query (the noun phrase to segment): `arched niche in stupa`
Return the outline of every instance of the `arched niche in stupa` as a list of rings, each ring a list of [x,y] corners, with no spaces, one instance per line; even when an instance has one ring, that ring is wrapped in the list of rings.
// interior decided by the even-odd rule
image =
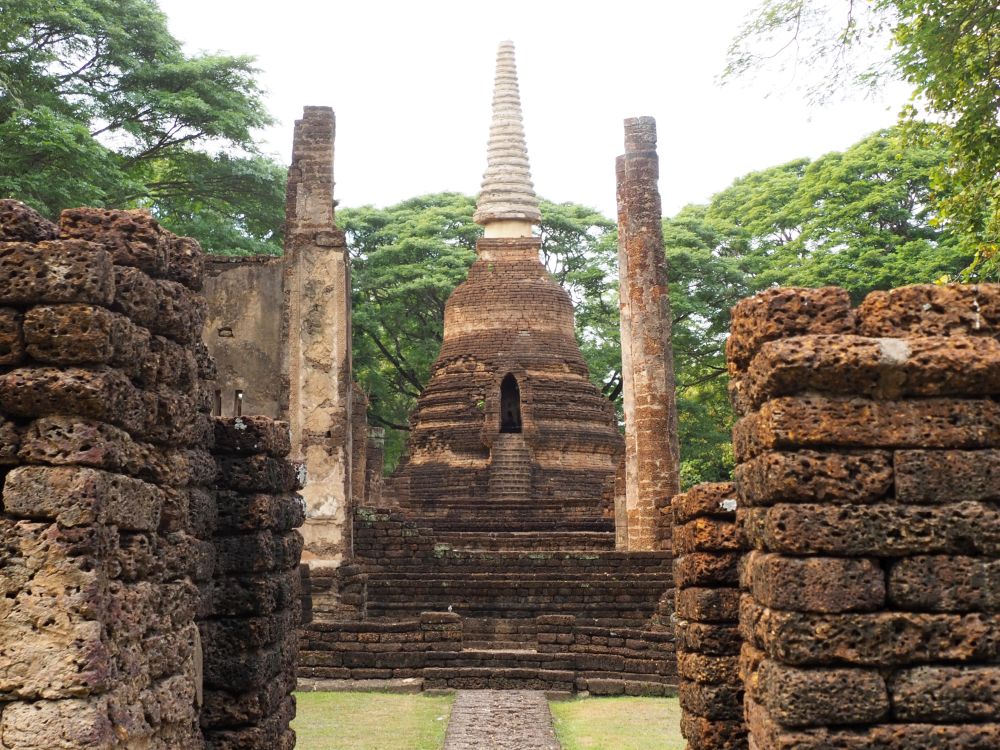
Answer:
[[[521,433],[522,429],[520,389],[516,378],[512,373],[508,373],[503,379],[500,386],[500,433]]]

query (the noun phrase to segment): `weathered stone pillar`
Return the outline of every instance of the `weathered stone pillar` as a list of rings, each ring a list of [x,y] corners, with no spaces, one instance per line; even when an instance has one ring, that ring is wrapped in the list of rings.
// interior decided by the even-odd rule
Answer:
[[[661,549],[660,507],[679,491],[679,456],[671,334],[671,317],[661,219],[655,122],[651,117],[625,119],[625,153],[616,162],[619,239],[620,309],[626,442],[624,514],[619,508],[616,518],[625,520],[626,528],[617,530],[617,546],[631,551]]]
[[[305,463],[308,478],[303,493],[308,515],[302,531],[306,543],[303,557],[314,567],[333,567],[350,552],[349,517],[351,482],[351,347],[349,266],[344,234],[334,226],[333,173],[335,118],[329,107],[305,107],[303,118],[296,122],[286,198],[285,252],[287,261],[284,286],[287,353],[282,366],[292,444],[292,457]]]

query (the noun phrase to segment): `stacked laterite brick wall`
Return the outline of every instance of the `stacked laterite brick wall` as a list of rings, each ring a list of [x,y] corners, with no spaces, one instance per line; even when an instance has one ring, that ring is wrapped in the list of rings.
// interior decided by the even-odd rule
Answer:
[[[737,305],[728,350],[740,419],[734,431],[738,486],[750,552],[742,565],[741,631],[745,640],[742,659],[751,747],[761,750],[902,750],[906,748],[1000,748],[1000,631],[997,569],[1000,564],[1000,474],[997,470],[1000,439],[1000,286],[913,286],[869,295],[855,311],[842,289],[771,290]]]
[[[545,615],[536,618],[538,653],[563,662],[557,665],[574,673],[574,689],[596,695],[664,695],[673,693],[677,686],[676,657],[672,629],[648,623],[641,627],[625,627],[611,626],[571,615]]]
[[[208,748],[291,747],[290,721],[298,604],[297,564],[302,542],[289,530],[303,521],[298,498],[258,493],[291,491],[298,481],[295,468],[279,457],[288,451],[287,426],[264,419],[212,423],[214,367],[200,338],[205,308],[200,294],[203,263],[197,243],[165,232],[145,212],[75,209],[64,212],[59,228],[15,201],[0,201],[0,477],[3,481],[0,548],[0,747],[24,750],[134,747],[194,750]],[[215,496],[219,474],[227,489]]]
[[[461,617],[447,612],[435,613],[428,612],[416,617],[391,621],[375,620],[313,622],[303,633],[303,650],[307,657],[298,672],[301,687],[307,689],[326,680],[406,679],[421,676],[432,651],[460,651],[462,636]]]
[[[201,719],[208,747],[217,750],[292,750],[296,736],[288,726],[295,713],[294,691],[300,615],[299,563],[303,539],[296,530],[304,521],[304,507],[301,497],[293,493],[301,486],[300,468],[286,459],[290,449],[288,424],[263,417],[216,418],[215,422],[215,448],[219,472],[215,532],[212,540],[216,556],[216,574],[203,607],[206,618],[200,623],[204,647],[205,703]]]
[[[309,623],[303,634],[303,652],[298,672],[300,689],[323,689],[325,681],[420,678],[425,689],[527,688],[570,692],[585,691],[595,695],[662,695],[672,693],[677,686],[672,632],[664,628],[611,626],[571,615],[545,615],[525,621],[538,648],[505,650],[475,647],[468,643],[470,621],[452,612],[426,612],[408,618],[336,620]]]
[[[694,487],[672,499],[673,533],[675,555],[674,571],[677,594],[676,620],[677,666],[680,679],[679,695],[683,714],[681,730],[690,750],[737,750],[747,747],[746,728],[743,719],[743,689],[738,667],[741,642],[737,625],[739,608],[738,568],[744,544],[736,524],[737,499],[732,483],[706,483]]]
[[[165,233],[144,213],[80,209],[64,212],[59,229],[15,201],[0,201],[0,475],[3,479],[0,554],[0,745],[21,750],[134,747],[199,748],[203,742],[198,728],[200,648],[195,618],[200,596],[196,584],[212,574],[212,548],[193,534],[188,488],[212,481],[210,416],[197,408],[204,400],[195,357],[205,306],[195,291],[200,285],[200,249],[191,241]]]
[[[437,542],[438,535],[393,510],[364,508],[358,510],[355,532],[355,565],[345,567],[338,583],[342,602],[352,604],[353,613],[326,611],[306,627],[299,675],[311,680],[422,677],[424,688],[527,688],[607,694],[636,693],[662,695],[677,686],[674,639],[665,602],[673,600],[670,552],[623,553],[610,550],[523,550],[459,549]],[[450,637],[427,638],[427,618],[450,633]]]
[[[372,616],[412,616],[426,610],[445,610],[450,606],[461,615],[528,620],[544,614],[564,614],[601,619],[607,624],[641,627],[656,613],[662,594],[671,590],[671,555],[665,552],[567,551],[528,551],[455,549],[446,544],[438,544],[432,531],[417,526],[397,511],[363,509],[359,511],[355,531],[356,562],[367,577],[367,611]]]

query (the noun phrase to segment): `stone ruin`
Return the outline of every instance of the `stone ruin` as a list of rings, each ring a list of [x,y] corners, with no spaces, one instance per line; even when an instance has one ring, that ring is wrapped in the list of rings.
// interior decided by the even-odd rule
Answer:
[[[299,673],[302,684],[320,688],[346,680],[415,679],[426,688],[525,687],[571,692],[664,694],[676,682],[670,617],[673,607],[670,552],[661,546],[660,515],[648,488],[643,497],[650,510],[634,521],[632,544],[616,550],[614,509],[608,501],[619,465],[628,458],[611,405],[591,382],[576,340],[571,299],[550,277],[539,259],[540,241],[532,232],[541,217],[529,173],[512,45],[504,42],[498,54],[487,168],[474,219],[485,227],[469,275],[446,302],[442,348],[412,416],[406,452],[376,500],[365,496],[363,487],[354,483],[352,549],[334,575],[310,567],[313,621],[305,630]],[[636,257],[648,247],[629,248]],[[355,441],[364,431],[354,424]]]
[[[318,575],[331,575],[344,558],[350,558],[352,467],[357,466],[360,482],[364,482],[363,460],[353,460],[352,410],[355,402],[350,363],[350,276],[344,234],[334,226],[333,169],[335,121],[330,107],[307,107],[301,120],[297,121],[287,187],[284,255],[279,258],[211,256],[206,259],[205,292],[209,305],[202,335],[218,366],[216,411],[229,417],[239,413],[261,415],[289,422],[291,436],[290,455],[305,466],[309,481],[302,491],[308,515],[301,531],[305,539],[303,557]],[[367,437],[360,435],[358,448],[364,457]]]
[[[733,405],[740,418],[734,430],[736,485],[703,485],[673,499],[677,597],[677,642],[683,731],[692,750],[752,747],[761,750],[902,750],[906,748],[994,748],[1000,746],[1000,642],[998,638],[1000,534],[998,449],[1000,445],[1000,285],[915,286],[871,293],[855,310],[843,289],[771,289],[735,307],[727,349]]]
[[[88,748],[291,748],[299,617],[302,503],[294,493],[301,481],[298,467],[288,461],[288,425],[262,417],[227,419],[212,417],[215,366],[200,338],[207,307],[201,294],[204,259],[196,242],[165,232],[144,211],[65,210],[57,227],[14,200],[0,202],[0,585],[0,747],[33,750]]]
[[[448,301],[444,346],[416,410],[405,460],[384,482],[379,434],[366,426],[364,394],[351,382],[349,265],[343,235],[333,223],[333,111],[311,106],[297,125],[287,204],[286,255],[275,259],[203,258],[196,242],[168,234],[143,212],[73,209],[55,226],[14,201],[0,201],[0,602],[0,748],[291,748],[292,689],[324,688],[352,680],[411,679],[424,688],[510,687],[611,694],[679,694],[689,750],[993,749],[1000,746],[1000,590],[997,504],[1000,494],[1000,285],[916,286],[871,294],[855,309],[842,289],[771,289],[736,305],[728,349],[737,467],[733,483],[700,485],[678,494],[666,280],[659,223],[654,123],[648,117],[626,121],[626,152],[617,164],[627,438],[622,445],[611,411],[589,382],[573,338],[572,307],[537,260],[537,206],[530,180],[510,45],[499,52],[489,164],[476,217],[486,227],[470,277]]]
[[[485,227],[476,262],[447,305],[444,345],[414,415],[406,456],[384,485],[371,479],[381,460],[378,441],[367,440],[363,394],[350,396],[351,416],[330,433],[351,441],[350,491],[331,518],[345,523],[338,559],[309,567],[311,622],[304,628],[298,685],[318,689],[353,680],[412,679],[425,688],[522,687],[607,694],[681,694],[683,730],[691,749],[790,747],[907,747],[913,731],[944,732],[941,747],[989,747],[997,695],[990,681],[996,588],[987,547],[1000,480],[992,470],[992,425],[996,287],[916,287],[873,295],[855,312],[837,290],[772,290],[739,305],[734,314],[729,350],[733,403],[742,416],[734,438],[740,464],[734,484],[701,485],[679,494],[669,351],[669,311],[659,218],[655,125],[649,117],[626,121],[626,153],[618,162],[620,260],[626,400],[626,444],[617,438],[611,413],[588,382],[572,335],[572,308],[538,262],[531,225],[539,219],[527,162],[511,47],[501,45],[488,164],[476,217]],[[920,503],[903,497],[894,463],[955,465],[975,495],[946,518],[928,495]],[[894,692],[905,674],[911,695],[925,673],[946,687],[958,714],[906,712]],[[882,710],[858,718],[860,697],[847,710],[831,701],[879,683]],[[909,587],[924,587],[922,604],[910,603],[892,587],[905,570]],[[949,651],[926,643],[955,636],[960,643]],[[911,433],[894,437],[893,420],[909,420]],[[220,275],[257,267],[250,261],[227,265]],[[947,432],[967,420],[970,427],[957,442]],[[951,535],[952,547],[929,544],[937,534]],[[957,595],[975,600],[960,616]],[[834,633],[843,633],[844,643],[822,645]],[[902,656],[906,649],[932,649],[921,655]],[[218,336],[215,347],[241,344]],[[925,452],[976,449],[968,454]]]

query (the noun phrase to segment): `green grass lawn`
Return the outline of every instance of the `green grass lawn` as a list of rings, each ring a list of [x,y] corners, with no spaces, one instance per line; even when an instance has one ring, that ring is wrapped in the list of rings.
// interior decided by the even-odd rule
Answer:
[[[685,743],[680,734],[680,710],[677,698],[625,697],[577,699],[551,702],[550,707],[554,717],[556,734],[564,750],[683,750]]]
[[[297,692],[297,716],[291,725],[297,734],[296,750],[438,750],[442,747],[453,696],[426,696],[422,694],[398,694],[355,692]]]
[[[292,725],[298,736],[297,750],[441,750],[454,696],[361,692],[307,692],[296,694],[298,705],[297,716]],[[550,702],[557,735],[564,750],[683,750],[685,744],[679,733],[680,710],[676,698],[608,697],[575,699]]]

